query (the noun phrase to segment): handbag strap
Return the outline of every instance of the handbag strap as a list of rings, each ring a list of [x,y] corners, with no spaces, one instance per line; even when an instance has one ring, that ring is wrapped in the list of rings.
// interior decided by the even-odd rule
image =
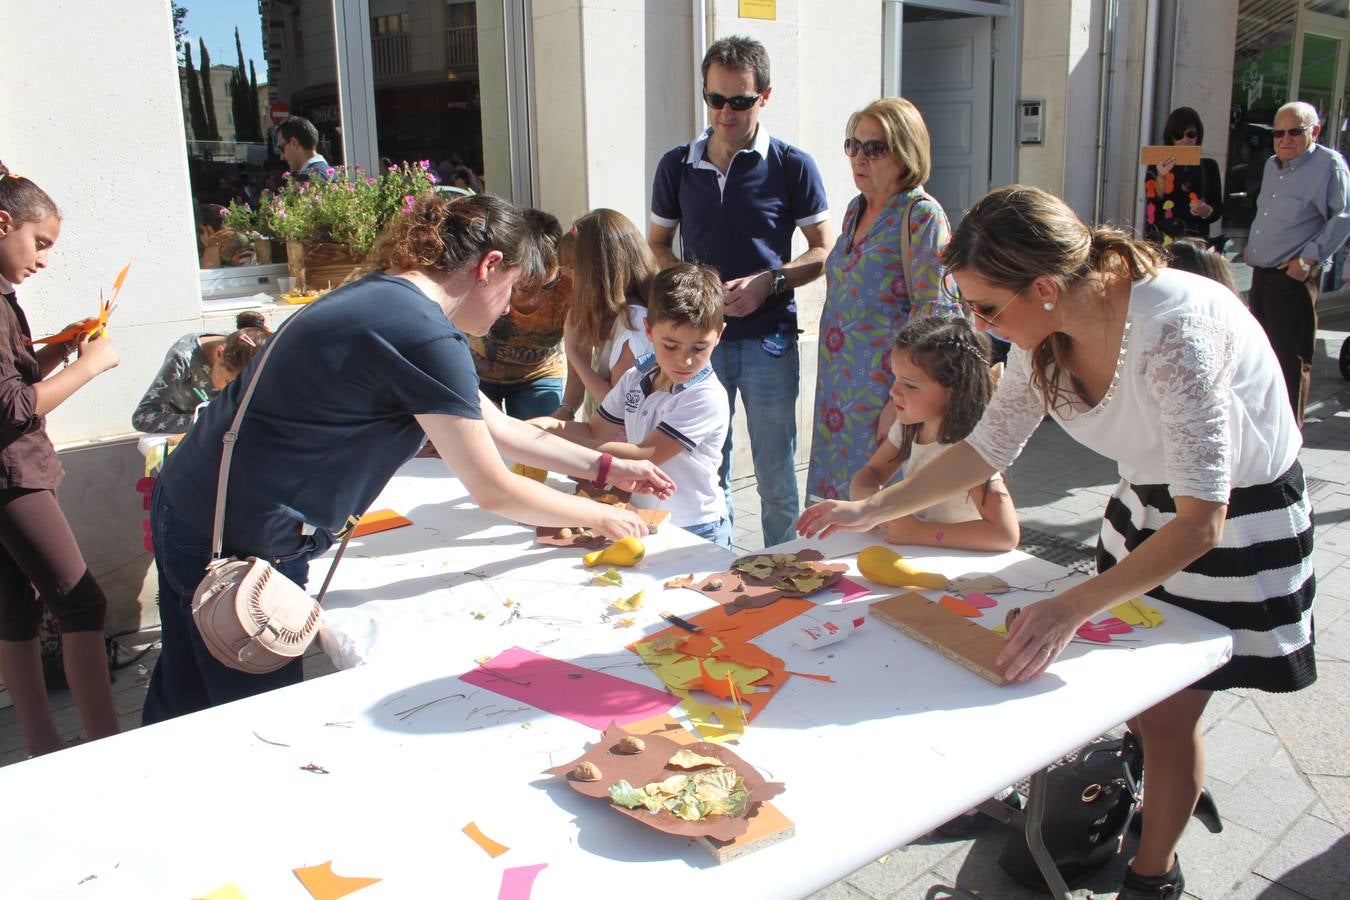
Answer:
[[[268,357],[280,336],[287,326],[306,311],[309,307],[289,317],[265,343],[262,353],[240,400],[239,406],[229,428],[222,437],[223,445],[221,463],[218,477],[212,539],[212,560],[220,560],[223,550],[223,536],[228,479],[234,448],[243,419]],[[317,599],[321,601],[328,588],[335,570],[355,529],[349,526]]]
[[[913,207],[920,199],[934,199],[921,187],[919,191],[906,205],[902,219],[901,250],[903,272],[906,290],[910,298],[911,310],[913,305],[912,291],[914,283],[912,275],[910,221]]]

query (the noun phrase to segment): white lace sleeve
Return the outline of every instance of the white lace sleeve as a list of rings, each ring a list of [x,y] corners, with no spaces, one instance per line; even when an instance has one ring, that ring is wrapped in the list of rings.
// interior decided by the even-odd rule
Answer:
[[[1010,351],[1005,369],[989,405],[980,421],[967,439],[967,443],[993,468],[1000,471],[1006,470],[1018,456],[1046,413],[1044,402],[1030,381],[1030,355],[1026,352],[1014,346]]]
[[[1172,494],[1217,502],[1227,502],[1231,486],[1230,389],[1235,363],[1232,333],[1221,322],[1203,316],[1185,316],[1164,320],[1144,347],[1143,374],[1146,386],[1159,405],[1163,439],[1164,465]]]

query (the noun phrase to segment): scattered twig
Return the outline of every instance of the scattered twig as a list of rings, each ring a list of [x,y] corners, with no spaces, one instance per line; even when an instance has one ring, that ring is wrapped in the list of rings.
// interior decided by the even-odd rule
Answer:
[[[466,695],[462,693],[456,693],[449,695],[443,696],[404,710],[395,713],[396,717],[401,721],[405,721],[412,716],[440,702],[453,699],[465,699]]]
[[[339,727],[348,728],[352,727],[353,723],[350,719],[346,721],[337,721],[324,723],[324,727]]]
[[[499,716],[506,715],[522,711],[527,711],[530,707],[516,707],[518,708],[503,709],[488,713],[485,715],[492,716]]]
[[[301,770],[317,774],[330,774],[329,770],[319,765],[312,763],[300,767]]]
[[[406,692],[404,692],[383,702],[381,705],[388,705],[406,696]]]
[[[496,678],[503,680],[522,686],[530,686],[530,682],[514,678],[506,675],[486,665],[480,665],[480,669]]]
[[[77,882],[77,885],[81,885],[98,877],[96,874],[91,874]]]
[[[291,745],[284,743],[274,741],[264,738],[255,731],[252,731],[253,736],[264,743],[271,745],[285,748],[289,748]]]

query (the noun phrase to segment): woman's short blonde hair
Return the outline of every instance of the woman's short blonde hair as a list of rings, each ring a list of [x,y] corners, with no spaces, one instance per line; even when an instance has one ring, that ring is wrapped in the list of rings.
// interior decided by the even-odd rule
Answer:
[[[865,116],[876,119],[881,127],[890,152],[897,158],[903,170],[900,180],[900,190],[908,190],[927,182],[931,172],[931,141],[926,125],[918,109],[907,99],[900,97],[886,97],[875,100],[850,116],[846,129],[846,137],[852,137],[860,119]]]

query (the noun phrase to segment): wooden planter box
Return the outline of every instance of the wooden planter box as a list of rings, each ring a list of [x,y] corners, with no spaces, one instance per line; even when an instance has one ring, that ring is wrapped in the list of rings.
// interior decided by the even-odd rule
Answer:
[[[287,269],[297,291],[322,291],[337,287],[366,273],[370,268],[345,245],[333,243],[305,244],[295,241],[287,241]]]

